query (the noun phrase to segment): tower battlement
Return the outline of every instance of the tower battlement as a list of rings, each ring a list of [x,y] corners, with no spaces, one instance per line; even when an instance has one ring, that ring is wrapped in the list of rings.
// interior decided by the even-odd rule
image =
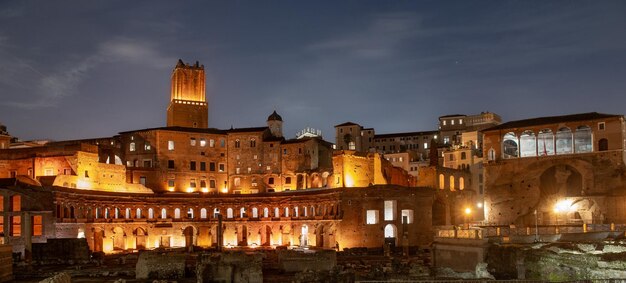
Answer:
[[[206,97],[205,74],[204,65],[200,65],[198,61],[193,65],[185,64],[180,58],[172,72],[171,82],[170,103],[168,107],[167,118],[167,126],[175,126],[201,128],[208,128],[208,103]]]

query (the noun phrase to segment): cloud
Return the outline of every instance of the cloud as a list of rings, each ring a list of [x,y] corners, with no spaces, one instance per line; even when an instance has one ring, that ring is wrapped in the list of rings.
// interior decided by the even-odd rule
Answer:
[[[347,34],[309,45],[307,49],[314,52],[337,52],[356,56],[362,58],[378,59],[388,57],[394,55],[403,42],[418,35],[420,27],[420,19],[415,13],[390,13],[376,16],[366,29]]]
[[[7,70],[11,69],[13,73],[10,77],[16,78],[26,76],[37,82],[34,86],[26,85],[17,80],[3,80],[3,84],[10,84],[24,92],[34,92],[32,98],[2,102],[6,105],[27,109],[33,109],[57,106],[62,99],[77,94],[77,89],[89,74],[93,70],[104,64],[112,63],[119,64],[123,62],[129,62],[159,69],[170,67],[175,62],[176,58],[164,56],[151,42],[133,39],[121,38],[115,38],[99,44],[91,55],[83,56],[79,61],[71,61],[71,64],[64,63],[56,66],[52,72],[41,72],[23,60],[13,56],[12,60],[13,66]],[[0,36],[0,44],[6,41]]]

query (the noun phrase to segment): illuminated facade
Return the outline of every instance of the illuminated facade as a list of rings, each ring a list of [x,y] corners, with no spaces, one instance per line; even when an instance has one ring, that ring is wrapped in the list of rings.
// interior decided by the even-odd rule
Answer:
[[[484,130],[484,141],[483,150],[486,154],[485,173],[485,200],[487,220],[492,223],[514,223],[532,225],[535,220],[535,210],[537,219],[540,224],[587,223],[622,223],[626,222],[624,187],[626,180],[626,152],[623,147],[626,142],[626,128],[623,116],[597,113],[596,112],[552,117],[545,117],[509,122]]]
[[[171,79],[171,96],[169,105],[167,111],[167,126],[172,127],[177,126],[181,127],[202,128],[208,128],[208,104],[206,99],[205,84],[205,75],[204,66],[197,62],[193,65],[186,64],[179,60],[173,71]]]
[[[414,246],[426,244],[432,240],[431,220],[433,189],[407,187],[415,185],[415,178],[375,153],[362,155],[350,151],[333,153],[331,144],[315,136],[305,136],[298,139],[284,139],[282,131],[283,118],[275,111],[269,115],[264,127],[221,130],[208,127],[208,106],[204,92],[204,68],[197,63],[191,67],[179,60],[172,74],[171,102],[168,108],[167,126],[124,132],[109,138],[29,144],[23,148],[0,149],[0,194],[3,204],[0,213],[0,231],[3,241],[13,245],[15,251],[28,255],[33,242],[44,242],[48,238],[86,238],[92,251],[114,252],[162,247],[217,246],[219,232],[223,237],[222,246],[266,247],[292,245],[328,248],[399,246]],[[223,230],[218,229],[218,214],[223,218]]]

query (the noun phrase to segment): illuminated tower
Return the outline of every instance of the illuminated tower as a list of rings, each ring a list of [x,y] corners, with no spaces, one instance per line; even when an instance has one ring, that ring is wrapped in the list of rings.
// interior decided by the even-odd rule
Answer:
[[[167,113],[167,126],[175,126],[201,128],[208,128],[208,104],[206,100],[205,85],[205,74],[204,67],[197,62],[192,66],[186,64],[179,60],[173,71],[171,79],[171,98]]]

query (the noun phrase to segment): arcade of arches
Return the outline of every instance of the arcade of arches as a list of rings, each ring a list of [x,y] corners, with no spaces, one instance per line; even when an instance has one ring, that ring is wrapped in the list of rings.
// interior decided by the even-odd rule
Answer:
[[[337,189],[320,192],[297,192],[219,197],[167,196],[143,196],[128,194],[84,194],[57,192],[55,197],[56,223],[64,223],[64,236],[73,237],[83,232],[92,250],[108,252],[156,248],[161,247],[218,246],[218,217],[222,220],[222,247],[247,247],[293,245],[325,248],[366,247],[378,247],[390,239],[401,244],[401,236],[405,235],[412,246],[426,243],[431,239],[430,220],[413,221],[413,217],[429,216],[432,203],[432,190],[422,188],[423,192],[415,193],[416,188],[399,187],[377,188]],[[383,210],[382,201],[365,199],[365,195],[378,196],[397,203],[393,216],[374,224],[366,224],[363,214],[365,210],[374,208]],[[373,232],[357,233],[362,230]]]

